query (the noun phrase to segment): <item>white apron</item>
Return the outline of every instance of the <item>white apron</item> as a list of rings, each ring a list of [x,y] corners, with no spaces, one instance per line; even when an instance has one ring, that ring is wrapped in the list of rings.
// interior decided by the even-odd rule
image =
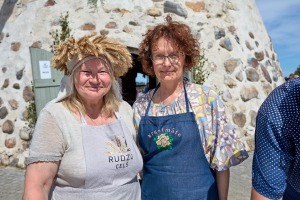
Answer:
[[[139,151],[128,128],[120,117],[119,113],[115,113],[117,118],[116,120],[110,123],[98,126],[93,126],[87,125],[83,116],[81,116],[82,125],[82,136],[86,167],[86,173],[85,184],[83,188],[61,187],[55,185],[52,197],[53,200],[66,200],[83,199],[94,200],[98,199],[113,200],[140,200],[141,196],[140,185],[137,179],[137,175],[142,169],[143,162]]]

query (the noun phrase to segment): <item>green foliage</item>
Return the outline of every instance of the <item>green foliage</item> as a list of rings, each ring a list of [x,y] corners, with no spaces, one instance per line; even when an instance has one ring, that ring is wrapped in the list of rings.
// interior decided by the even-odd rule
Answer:
[[[98,0],[88,0],[87,4],[94,8],[97,8],[97,4]]]
[[[299,65],[294,74],[298,75],[299,77],[300,75],[300,65]]]
[[[87,4],[91,6],[92,8],[97,9],[97,8],[98,4],[97,6],[98,0],[88,0]],[[100,0],[101,4],[102,6],[103,4],[103,0]]]
[[[49,33],[54,40],[52,44],[50,46],[51,52],[54,53],[54,46],[59,44],[61,41],[65,41],[66,38],[70,37],[71,30],[69,26],[69,20],[68,22],[69,14],[67,11],[65,15],[61,15],[59,20],[59,24],[61,28],[61,30],[56,30]]]
[[[37,120],[36,108],[34,100],[33,102],[32,100],[26,108],[27,110],[27,115],[28,127],[33,128],[34,128],[35,125]]]
[[[209,76],[209,72],[204,69],[204,66],[207,60],[204,55],[205,54],[201,55],[200,56],[200,60],[197,66],[194,67],[192,71],[193,82],[197,84],[198,84],[202,85],[208,77]]]

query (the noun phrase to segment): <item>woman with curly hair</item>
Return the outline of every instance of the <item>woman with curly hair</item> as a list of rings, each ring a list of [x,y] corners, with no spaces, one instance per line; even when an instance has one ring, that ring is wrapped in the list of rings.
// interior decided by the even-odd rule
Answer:
[[[92,33],[77,40],[71,37],[55,47],[55,53],[52,61],[55,68],[65,73],[58,96],[44,107],[39,116],[30,148],[30,154],[28,158],[23,199],[54,199],[58,200],[93,199],[121,199],[136,200],[140,199],[140,185],[137,179],[137,174],[142,170],[142,158],[134,140],[135,132],[132,121],[132,110],[129,104],[122,100],[117,80],[119,76],[123,76],[132,65],[131,55],[125,46],[104,36],[96,36]]]
[[[191,30],[187,25],[172,20],[171,16],[166,16],[166,24],[159,24],[147,32],[140,46],[140,51],[139,55],[145,72],[156,77],[159,83],[155,89],[151,90],[136,100],[133,106],[134,114],[134,123],[138,133],[138,142],[143,155],[144,163],[142,185],[142,199],[160,200],[171,199],[227,199],[229,183],[229,168],[240,163],[249,157],[242,142],[238,138],[226,116],[223,104],[217,94],[208,87],[191,83],[183,77],[185,71],[190,70],[199,63],[200,55],[200,48],[197,39],[192,35]]]

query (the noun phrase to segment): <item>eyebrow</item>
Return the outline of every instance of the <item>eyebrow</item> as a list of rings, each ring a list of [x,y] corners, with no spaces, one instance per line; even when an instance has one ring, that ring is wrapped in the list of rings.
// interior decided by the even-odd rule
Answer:
[[[164,53],[160,53],[159,51],[154,52],[156,51],[153,51],[153,54],[160,54],[165,55]],[[179,49],[178,51],[173,51],[166,55],[168,55],[175,53],[179,53]]]

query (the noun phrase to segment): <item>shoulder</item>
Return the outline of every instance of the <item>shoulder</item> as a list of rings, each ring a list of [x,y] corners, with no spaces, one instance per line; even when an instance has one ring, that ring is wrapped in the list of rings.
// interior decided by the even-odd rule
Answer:
[[[131,110],[131,107],[129,103],[125,101],[122,101],[120,104],[120,105],[119,109],[122,110]]]
[[[119,109],[119,111],[121,114],[132,113],[132,108],[128,102],[124,101],[123,100],[120,104]]]
[[[119,112],[121,116],[121,119],[124,120],[125,123],[128,128],[129,128],[131,135],[133,135],[134,139],[136,137],[135,134],[136,134],[135,131],[133,123],[133,112],[132,108],[129,103],[125,102],[127,101],[122,101],[119,107]]]
[[[44,124],[55,124],[63,129],[65,129],[62,127],[66,127],[69,126],[74,127],[80,124],[76,119],[73,113],[64,106],[63,103],[59,102],[58,103],[50,102],[40,111],[38,118],[38,122]]]
[[[140,97],[139,96],[136,100],[133,105],[133,108],[141,108],[146,106],[144,105],[147,105],[149,101],[151,98],[150,99],[150,94],[153,94],[153,90],[154,92],[153,88],[152,90],[147,91],[149,92],[143,93]]]
[[[68,112],[67,111],[67,110],[63,104],[61,102],[57,103],[50,101],[50,102],[46,104],[44,108],[42,109],[40,113],[44,113],[42,114],[48,113],[53,115],[57,117],[58,117],[57,114],[60,113],[60,114]]]
[[[49,103],[43,108],[39,114],[35,128],[35,134],[37,133],[41,135],[52,133],[48,135],[61,134],[63,135],[68,134],[74,132],[74,130],[79,128],[80,126],[79,122],[78,122],[70,111],[60,102],[58,103]]]
[[[293,100],[299,100],[300,96],[300,78],[295,78],[297,79],[290,80],[284,83],[273,90],[270,94],[266,100],[266,101],[277,100],[282,99],[283,96],[284,97],[290,97],[292,101]],[[277,98],[280,97],[281,97],[281,98]]]
[[[123,101],[120,103],[119,110],[120,111],[118,111],[124,120],[125,119],[132,119],[133,113],[132,106],[131,108],[130,104],[125,101]]]
[[[188,82],[186,82],[186,89],[188,94],[191,99],[197,99],[197,101],[199,101],[209,103],[218,99],[218,94],[211,88],[207,86],[197,84]]]
[[[209,95],[213,96],[217,96],[217,94],[211,87],[203,85],[201,85],[189,82],[187,82],[185,83],[187,90],[190,90],[192,92],[199,92],[201,94]]]
[[[295,78],[297,79],[290,80],[284,83],[273,90],[265,100],[261,106],[260,108],[260,112],[266,113],[266,112],[271,110],[272,109],[281,110],[279,111],[299,112],[300,110],[300,78]]]

